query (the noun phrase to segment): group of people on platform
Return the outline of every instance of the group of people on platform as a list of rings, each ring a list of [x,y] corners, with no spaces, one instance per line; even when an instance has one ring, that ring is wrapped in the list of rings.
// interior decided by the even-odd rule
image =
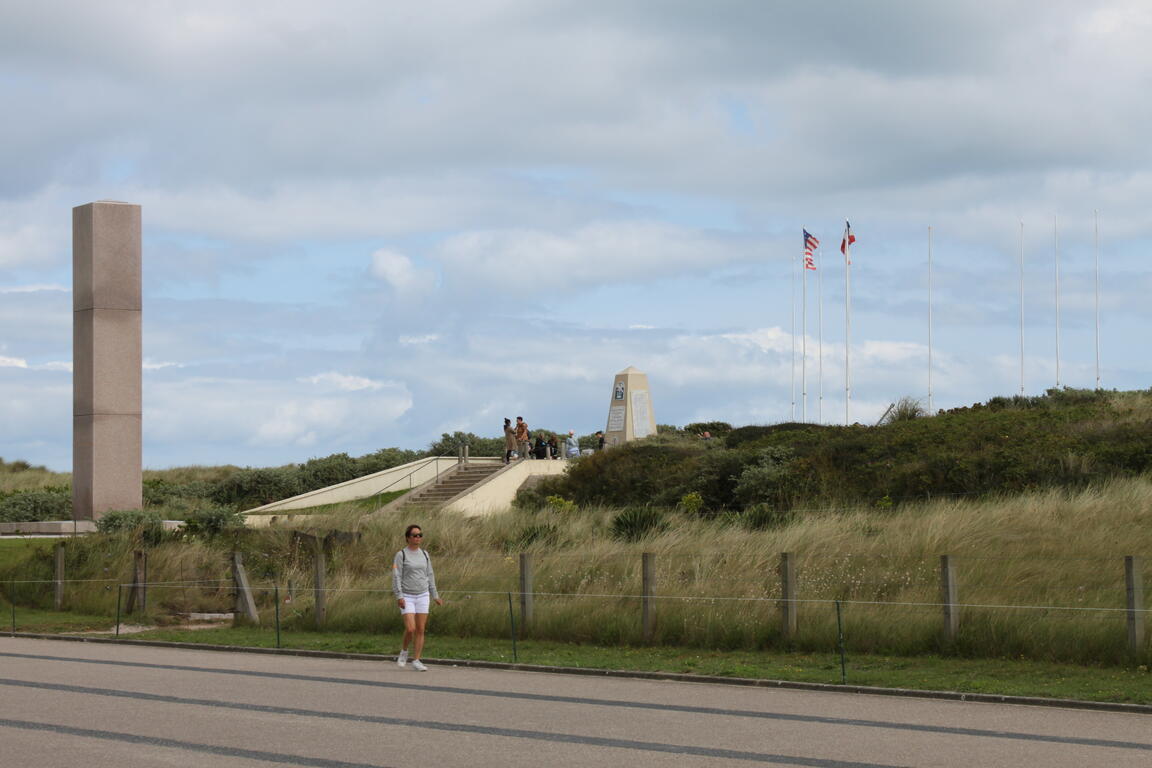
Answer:
[[[522,416],[518,416],[514,425],[508,417],[504,419],[505,450],[504,463],[508,464],[514,459],[554,459],[579,457],[581,450],[575,432],[571,429],[561,444],[555,434],[538,433],[534,438]],[[599,439],[599,448],[603,447],[604,440],[601,432],[596,432]]]

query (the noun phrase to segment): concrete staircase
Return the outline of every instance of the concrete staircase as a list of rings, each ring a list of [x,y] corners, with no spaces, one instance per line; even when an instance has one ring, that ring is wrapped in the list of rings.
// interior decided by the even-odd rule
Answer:
[[[441,506],[462,493],[482,483],[504,468],[504,463],[497,461],[484,462],[474,461],[448,474],[438,482],[426,488],[406,495],[397,500],[399,506],[406,508],[429,508]]]

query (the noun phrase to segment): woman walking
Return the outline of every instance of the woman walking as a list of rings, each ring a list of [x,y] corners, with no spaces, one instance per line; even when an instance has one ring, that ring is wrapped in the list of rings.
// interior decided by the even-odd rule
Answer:
[[[417,525],[409,525],[405,532],[406,546],[395,554],[393,566],[393,590],[400,608],[405,630],[397,663],[402,668],[409,663],[409,645],[413,646],[411,665],[415,671],[426,671],[427,667],[422,663],[421,659],[429,610],[430,599],[440,606],[444,605],[436,587],[433,569],[427,552],[422,549],[423,537],[422,529]]]

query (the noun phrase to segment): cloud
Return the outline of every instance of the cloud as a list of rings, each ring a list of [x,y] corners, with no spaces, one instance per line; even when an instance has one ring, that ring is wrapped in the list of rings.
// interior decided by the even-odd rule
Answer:
[[[379,390],[385,386],[385,382],[371,380],[363,377],[332,372],[328,372],[300,379],[303,382],[315,384],[342,391]]]
[[[417,298],[431,291],[435,286],[435,275],[431,271],[418,268],[411,259],[403,254],[387,249],[380,249],[372,254],[372,274],[386,283],[397,294],[411,298]]]

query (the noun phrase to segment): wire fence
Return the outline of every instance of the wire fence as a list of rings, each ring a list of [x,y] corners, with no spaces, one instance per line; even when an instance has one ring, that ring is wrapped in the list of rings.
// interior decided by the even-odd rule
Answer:
[[[631,589],[595,589],[607,582],[585,579],[582,591],[549,588],[561,578],[536,578],[548,558],[499,558],[502,584],[493,584],[491,575],[441,592],[447,603],[435,619],[438,632],[506,641],[515,662],[525,640],[549,640],[604,644],[819,651],[837,653],[845,680],[848,653],[954,652],[966,655],[1034,655],[1087,661],[1152,660],[1144,627],[1149,610],[1143,591],[1143,560],[1133,557],[1124,558],[1123,579],[1107,579],[1113,604],[1079,605],[1057,603],[959,600],[954,562],[943,557],[934,572],[920,564],[917,579],[905,579],[904,587],[939,590],[940,599],[869,599],[852,595],[853,589],[889,582],[858,580],[846,589],[844,574],[801,570],[799,579],[784,553],[771,573],[775,583],[759,582],[760,594],[730,594],[715,589],[735,582],[715,579],[699,594],[662,594],[661,583],[683,588],[675,573],[698,566],[648,554],[633,564],[636,572],[610,582]],[[296,637],[323,630],[385,637],[403,630],[390,588],[345,581],[331,586],[327,572],[249,583],[240,557],[233,553],[230,578],[146,578],[147,556],[135,555],[136,578],[24,578],[0,582],[12,635],[35,632],[94,632],[119,638],[127,630],[181,626],[198,613],[225,620],[253,634],[242,640],[282,648],[286,632]],[[840,585],[840,595],[823,595],[834,582]]]

